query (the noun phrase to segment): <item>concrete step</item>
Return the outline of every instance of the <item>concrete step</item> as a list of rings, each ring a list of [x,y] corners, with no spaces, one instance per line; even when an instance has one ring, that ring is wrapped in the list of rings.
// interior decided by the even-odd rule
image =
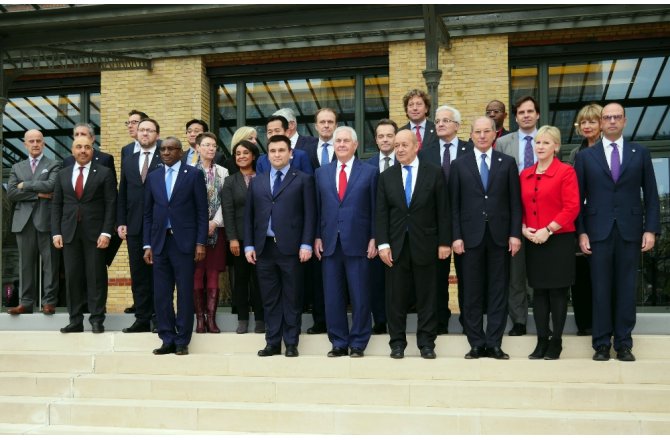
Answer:
[[[73,426],[121,426],[146,429],[215,430],[222,428],[236,432],[348,434],[626,434],[667,434],[670,430],[670,415],[662,413],[628,412],[498,409],[400,408],[359,405],[308,405],[268,403],[227,403],[136,400],[75,399],[55,402],[50,405],[49,424]]]
[[[19,424],[8,424],[0,423],[0,435],[179,435],[183,436],[192,435],[243,435],[252,433],[225,431],[200,431],[178,430],[156,429],[125,428],[102,426],[81,426],[59,425]]]

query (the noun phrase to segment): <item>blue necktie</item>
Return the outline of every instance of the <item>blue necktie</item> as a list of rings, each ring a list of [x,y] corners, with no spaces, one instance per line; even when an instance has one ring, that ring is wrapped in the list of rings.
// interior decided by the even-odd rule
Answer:
[[[407,169],[407,174],[405,184],[405,194],[407,206],[409,207],[411,201],[412,191],[412,166],[408,165],[404,166],[404,167],[406,171]]]
[[[481,176],[482,183],[485,191],[487,190],[489,173],[489,169],[487,165],[486,160],[487,155],[485,154],[481,154],[480,174]]]
[[[532,141],[534,139],[530,136],[523,137],[526,141],[524,152],[524,162],[523,169],[526,169],[534,164],[534,157]]]
[[[172,174],[174,170],[170,167],[169,166],[166,170],[166,180],[165,178],[166,190],[167,198],[169,201],[171,197],[172,187]],[[168,215],[167,222],[167,226],[166,224],[167,229],[171,229],[171,223]]]
[[[321,158],[321,166],[323,166],[330,163],[330,159],[327,148],[329,144],[328,143],[324,143],[322,147]]]
[[[275,179],[273,185],[272,192],[273,196],[276,194],[279,189],[281,185],[282,180],[281,179],[282,173],[281,171],[277,171]]]

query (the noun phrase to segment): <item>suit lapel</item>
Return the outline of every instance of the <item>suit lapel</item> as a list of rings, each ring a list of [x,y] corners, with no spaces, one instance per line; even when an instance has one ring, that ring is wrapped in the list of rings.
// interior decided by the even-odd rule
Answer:
[[[623,159],[621,165],[619,179],[621,179],[621,177],[630,163],[634,160],[634,155],[637,154],[637,149],[631,146],[628,142],[624,141],[623,150]]]
[[[297,175],[296,171],[295,171],[292,166],[287,172],[287,174],[283,179],[279,188],[276,193],[271,198],[275,199],[278,197]]]
[[[195,169],[189,169],[188,165],[182,164],[179,171],[175,177],[175,182],[172,190],[171,199],[183,184],[181,183],[188,178],[188,174],[195,171]]]
[[[607,175],[612,179],[611,171],[607,162],[603,144],[601,141],[592,147],[596,158],[596,162]]]
[[[420,162],[416,172],[418,173],[416,177],[416,182],[411,198],[409,208],[414,204],[418,194],[423,191],[424,182],[427,182],[425,162]]]
[[[362,166],[359,160],[355,159],[352,165],[352,169],[347,183],[347,188],[344,195],[343,200],[346,198],[351,191],[350,187],[351,188],[356,185],[357,180],[360,178],[361,169],[360,167]]]
[[[98,179],[98,165],[92,162],[89,171],[88,176],[84,185],[82,199],[83,199],[89,194],[95,191],[97,185]]]
[[[491,148],[492,155],[491,156],[491,163],[488,182],[489,188],[492,184],[492,183],[497,175],[502,163],[502,159],[501,154],[503,153],[498,152]]]
[[[486,190],[483,186],[482,182],[481,175],[477,166],[477,162],[474,151],[471,156],[465,159],[466,165],[472,174],[474,179],[483,192],[486,192]],[[489,183],[490,181],[490,175],[489,177]]]

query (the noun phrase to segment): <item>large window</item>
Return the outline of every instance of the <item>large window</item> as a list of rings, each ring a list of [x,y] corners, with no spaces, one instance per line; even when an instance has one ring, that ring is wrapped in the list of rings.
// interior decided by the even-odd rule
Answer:
[[[289,107],[295,112],[298,124],[298,132],[305,135],[318,136],[314,127],[314,117],[317,110],[324,107],[330,107],[337,112],[339,125],[346,125],[355,128],[359,137],[359,154],[368,155],[377,151],[374,140],[373,129],[379,119],[388,117],[389,81],[387,68],[366,68],[341,72],[327,72],[306,74],[298,77],[294,74],[286,75],[279,74],[271,78],[214,78],[213,102],[215,103],[215,127],[224,146],[229,151],[231,138],[237,128],[244,125],[256,127],[261,150],[266,146],[265,120],[280,108]]]

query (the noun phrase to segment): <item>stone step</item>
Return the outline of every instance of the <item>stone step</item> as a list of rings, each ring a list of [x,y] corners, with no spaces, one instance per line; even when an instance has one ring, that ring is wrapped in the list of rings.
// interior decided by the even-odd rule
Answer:
[[[0,435],[108,435],[179,435],[184,436],[197,434],[198,435],[242,435],[251,433],[224,431],[200,431],[178,430],[154,429],[130,428],[99,426],[80,426],[58,425],[20,424],[8,424],[0,423]]]
[[[155,429],[200,430],[214,431],[223,428],[229,431],[277,433],[362,434],[617,434],[637,435],[642,434],[667,434],[670,430],[670,415],[662,413],[633,412],[488,409],[385,407],[361,405],[347,405],[256,403],[227,403],[136,400],[74,399],[54,402],[49,406],[49,420],[51,425],[84,426],[124,426],[130,428]]]

